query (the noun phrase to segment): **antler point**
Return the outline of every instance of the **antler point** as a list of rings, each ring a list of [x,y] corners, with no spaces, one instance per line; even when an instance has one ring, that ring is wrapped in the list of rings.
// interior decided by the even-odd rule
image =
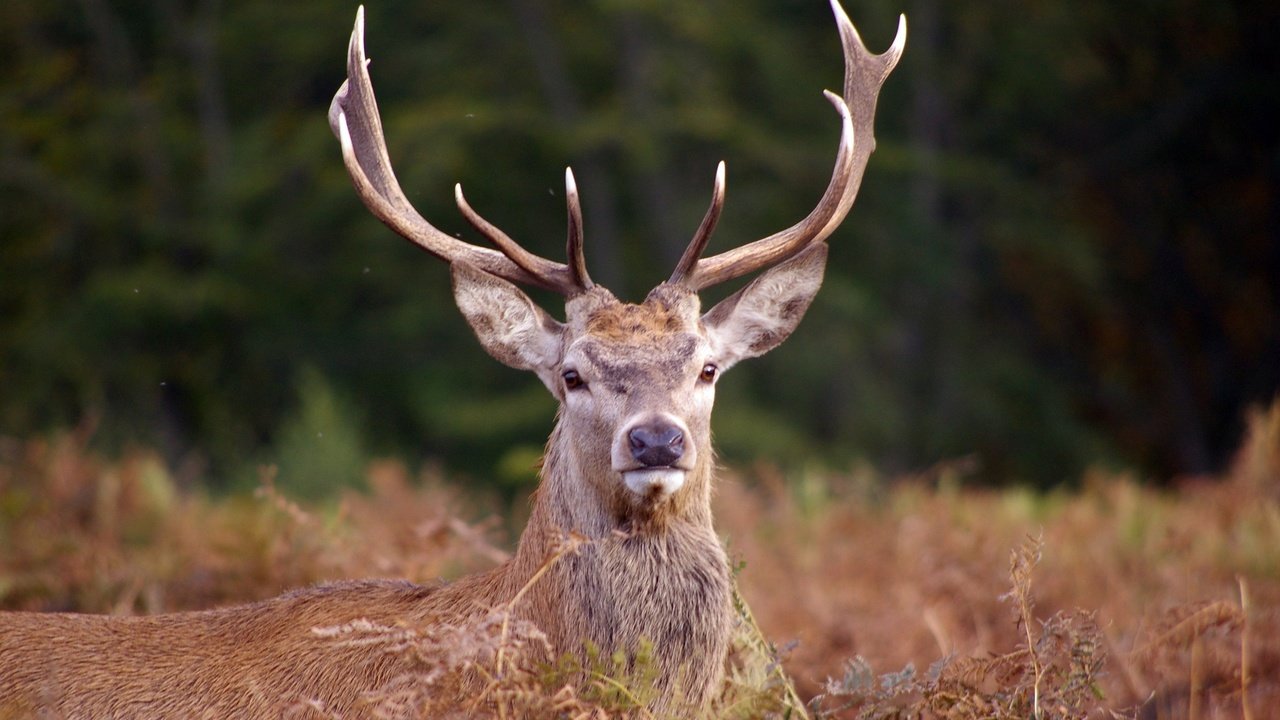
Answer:
[[[837,26],[842,36],[846,34],[851,35],[858,45],[865,46],[856,27],[838,0],[829,0],[836,20]]]
[[[824,90],[823,93],[826,98],[844,118],[849,118],[851,112],[844,97],[829,90]]]
[[[899,17],[898,29],[893,42],[889,50],[896,55],[900,55],[904,51],[907,34],[907,21],[905,13],[901,13]]]
[[[839,0],[830,0],[830,4],[838,22],[842,22],[851,24],[846,12]]]

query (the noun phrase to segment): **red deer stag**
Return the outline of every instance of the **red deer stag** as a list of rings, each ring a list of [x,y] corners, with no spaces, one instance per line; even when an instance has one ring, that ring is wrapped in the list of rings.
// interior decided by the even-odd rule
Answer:
[[[328,116],[355,187],[368,209],[392,229],[451,264],[455,301],[488,353],[509,366],[534,371],[560,403],[558,421],[550,437],[530,518],[512,560],[489,571],[430,588],[394,581],[349,581],[326,584],[248,605],[145,617],[0,612],[0,715],[80,718],[277,717],[302,701],[345,719],[371,713],[361,694],[403,673],[404,657],[356,644],[335,643],[314,630],[357,621],[414,627],[464,622],[524,593],[514,612],[543,630],[555,652],[581,652],[587,642],[610,653],[651,642],[660,710],[704,706],[720,686],[732,622],[730,577],[724,552],[713,528],[710,501],[714,465],[709,425],[716,383],[723,372],[780,344],[796,327],[822,282],[828,238],[850,210],[873,146],[873,118],[879,89],[899,58],[905,42],[905,18],[886,54],[869,54],[837,0],[831,0],[845,55],[844,96],[826,93],[842,122],[834,173],[814,211],[791,228],[712,257],[700,257],[720,215],[724,196],[724,165],[717,169],[711,206],[674,272],[639,305],[625,304],[590,279],[584,265],[581,215],[573,174],[566,172],[568,215],[567,265],[532,255],[472,210],[457,188],[460,212],[501,252],[460,242],[427,223],[408,202],[393,175],[369,77],[363,39],[363,7],[357,14],[347,56],[348,78],[333,100]],[[700,311],[698,290],[766,268],[770,269],[704,314]],[[560,323],[538,307],[513,282],[553,290],[566,296],[566,321]],[[545,564],[566,531],[589,539],[577,552]]]

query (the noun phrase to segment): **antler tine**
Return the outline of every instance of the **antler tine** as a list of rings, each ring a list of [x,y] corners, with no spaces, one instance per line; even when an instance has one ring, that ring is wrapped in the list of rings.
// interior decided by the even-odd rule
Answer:
[[[465,219],[481,234],[492,243],[509,259],[522,270],[533,276],[543,278],[554,278],[565,273],[566,267],[540,257],[524,249],[504,232],[479,215],[469,204],[464,196],[461,184],[457,183],[455,187],[455,202]],[[552,286],[548,284],[542,286],[551,289],[559,289],[559,285]]]
[[[477,219],[490,231],[480,230],[498,245],[502,252],[469,244],[447,235],[430,224],[413,208],[398,184],[387,152],[381,123],[368,71],[364,42],[364,7],[359,6],[349,44],[347,63],[348,78],[336,93],[329,110],[330,127],[341,143],[344,161],[359,196],[372,213],[393,230],[436,256],[449,262],[463,261],[489,273],[510,281],[544,288],[570,295],[579,291],[572,283],[567,266],[537,257],[520,248],[504,234],[481,219],[468,207],[463,211],[475,225]],[[506,243],[495,240],[499,235]]]
[[[594,284],[588,274],[585,264],[582,215],[576,182],[571,168],[566,168],[565,175],[566,196],[568,223],[566,250],[571,281],[580,292],[592,288]]]
[[[844,198],[838,216],[820,237],[825,238],[833,232],[851,208],[861,184],[867,163],[876,146],[874,135],[874,119],[880,88],[897,65],[905,48],[907,26],[905,14],[900,14],[894,40],[886,51],[879,55],[871,54],[866,48],[857,30],[837,0],[830,0],[836,17],[846,61],[844,95],[852,113],[856,136],[862,140],[856,150],[855,165],[857,169]]]
[[[668,280],[668,284],[685,284],[695,268],[717,225],[723,208],[725,193],[725,164],[723,160],[718,164],[714,183],[712,201],[696,233],[680,259],[672,275]]]
[[[792,256],[814,243],[824,241],[843,220],[852,206],[868,161],[874,147],[874,114],[880,88],[901,57],[906,37],[906,18],[900,15],[896,38],[886,52],[876,56],[868,51],[838,0],[830,0],[839,30],[845,59],[844,97],[828,92],[823,92],[841,115],[842,129],[835,168],[827,189],[813,211],[796,225],[775,234],[713,257],[698,260],[692,270],[685,273],[680,283],[690,289],[697,290],[744,275]],[[681,261],[682,266],[700,238],[697,235]]]
[[[825,95],[841,114],[842,128],[836,163],[829,185],[815,208],[802,220],[792,227],[765,238],[712,257],[698,260],[681,284],[695,291],[748,274],[761,268],[780,262],[804,249],[816,239],[822,229],[828,226],[838,213],[854,167],[854,138],[850,113],[844,99],[825,90]],[[687,254],[694,249],[692,242]]]

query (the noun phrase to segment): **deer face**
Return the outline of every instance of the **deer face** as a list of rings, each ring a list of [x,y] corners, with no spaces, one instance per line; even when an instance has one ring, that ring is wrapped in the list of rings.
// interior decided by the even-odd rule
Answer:
[[[684,486],[686,475],[697,470],[702,459],[709,459],[710,417],[718,369],[706,333],[702,331],[696,294],[663,285],[641,305],[621,304],[605,291],[597,290],[572,305],[566,348],[559,364],[559,388],[552,388],[562,402],[565,430],[593,470],[590,474],[626,489],[636,504],[660,504]]]
[[[625,508],[652,510],[698,489],[686,487],[688,477],[705,478],[711,462],[710,419],[718,377],[740,360],[765,353],[783,341],[797,325],[821,283],[826,254],[825,244],[819,243],[768,272],[703,315],[696,292],[667,282],[655,288],[641,305],[624,304],[598,285],[573,297],[566,304],[567,322],[555,321],[512,284],[457,261],[453,273],[456,302],[485,348],[496,358],[510,366],[535,372],[561,404],[560,437],[579,476]]]

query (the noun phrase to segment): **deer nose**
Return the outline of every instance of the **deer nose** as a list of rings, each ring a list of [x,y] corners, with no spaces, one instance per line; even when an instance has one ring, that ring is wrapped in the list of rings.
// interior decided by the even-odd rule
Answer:
[[[670,466],[684,455],[684,435],[678,427],[666,423],[636,426],[627,432],[632,456],[646,467],[655,467]]]

